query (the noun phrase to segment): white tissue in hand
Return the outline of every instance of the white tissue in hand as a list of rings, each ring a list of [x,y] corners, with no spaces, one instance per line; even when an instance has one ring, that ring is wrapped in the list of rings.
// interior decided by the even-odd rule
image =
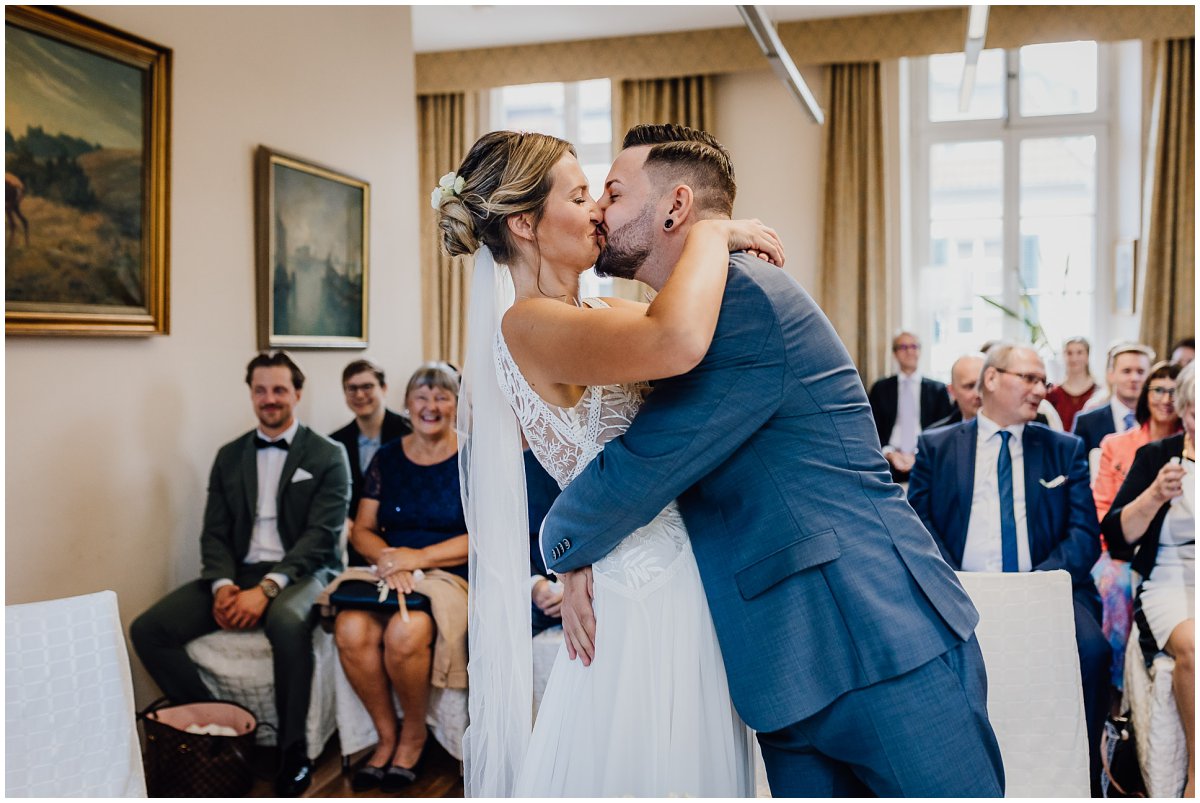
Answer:
[[[226,736],[239,736],[238,731],[232,727],[216,724],[201,725],[194,723],[187,725],[186,732],[193,734],[203,735]]]

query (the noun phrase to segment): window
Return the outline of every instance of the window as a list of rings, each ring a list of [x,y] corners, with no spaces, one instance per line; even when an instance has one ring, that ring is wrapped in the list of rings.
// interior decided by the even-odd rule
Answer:
[[[1097,252],[1107,217],[1099,207],[1099,190],[1105,183],[1108,112],[1103,81],[1106,51],[1092,41],[1027,46],[1012,50],[986,50],[980,55],[971,105],[964,113],[957,106],[964,57],[961,53],[911,60],[909,77],[912,96],[911,180],[913,237],[911,243],[915,304],[909,305],[925,344],[926,369],[945,378],[954,359],[992,339],[1033,340],[1029,324],[1039,324],[1049,345],[1056,351],[1064,338],[1078,333],[1094,338],[1103,324],[1096,305]]]
[[[509,130],[539,132],[562,138],[574,144],[593,197],[598,197],[612,160],[611,84],[608,78],[571,83],[548,83],[501,87],[493,90],[491,100],[491,130]],[[597,277],[591,269],[581,276],[581,296],[613,296],[612,279]]]

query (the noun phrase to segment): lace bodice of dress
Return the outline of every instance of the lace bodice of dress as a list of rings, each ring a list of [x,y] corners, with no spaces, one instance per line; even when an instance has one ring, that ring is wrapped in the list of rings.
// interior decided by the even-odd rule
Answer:
[[[549,405],[531,388],[513,359],[501,332],[497,331],[494,347],[495,365],[500,386],[515,411],[530,448],[548,473],[564,488],[598,455],[608,441],[622,434],[635,418],[648,387],[647,383],[588,387],[574,407],[564,408]],[[593,568],[597,575],[606,575],[624,586],[640,589],[662,576],[688,542],[676,504],[672,502],[653,522],[633,533]],[[589,299],[590,306],[603,305],[599,300]]]

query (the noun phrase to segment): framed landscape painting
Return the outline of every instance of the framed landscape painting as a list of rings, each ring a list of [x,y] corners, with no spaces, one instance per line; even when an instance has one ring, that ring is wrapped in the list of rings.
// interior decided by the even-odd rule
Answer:
[[[168,333],[169,197],[171,50],[71,12],[51,7],[7,6],[6,11],[5,73],[6,241],[6,334],[146,335]]]
[[[369,268],[368,237],[370,194],[367,183],[311,162],[259,146],[256,156],[256,210],[260,348],[365,348],[368,344],[367,300]]]

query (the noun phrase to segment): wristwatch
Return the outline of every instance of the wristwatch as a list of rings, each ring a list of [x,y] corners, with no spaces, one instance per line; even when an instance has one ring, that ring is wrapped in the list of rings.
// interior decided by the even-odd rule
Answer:
[[[280,586],[273,580],[268,578],[265,578],[260,581],[259,586],[268,600],[274,600],[279,594],[281,590]]]

